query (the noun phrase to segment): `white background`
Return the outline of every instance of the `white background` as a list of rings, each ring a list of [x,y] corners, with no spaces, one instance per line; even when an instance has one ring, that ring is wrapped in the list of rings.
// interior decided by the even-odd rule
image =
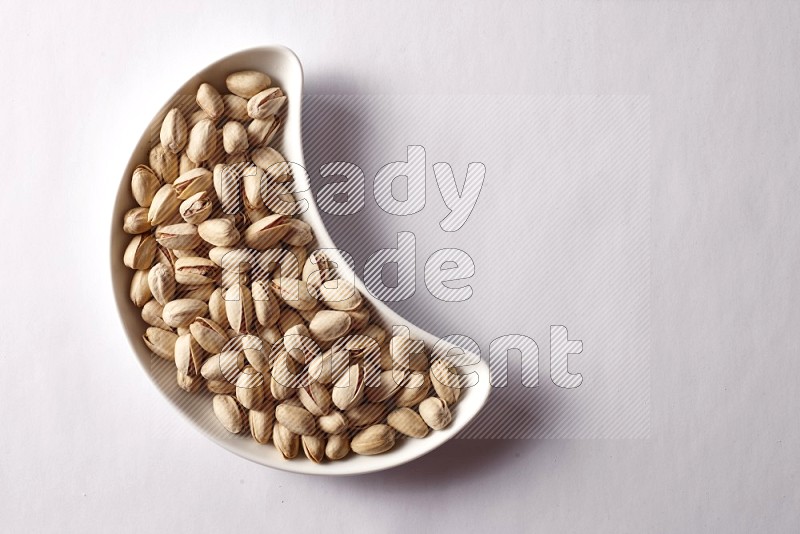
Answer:
[[[4,193],[0,198],[5,266],[1,283],[0,374],[0,517],[5,531],[83,532],[332,530],[349,532],[480,531],[505,527],[511,531],[650,532],[776,532],[792,530],[798,511],[798,452],[797,264],[800,122],[798,4],[725,2],[619,2],[448,4],[387,3],[378,10],[365,3],[196,2],[3,4],[0,40],[4,126],[1,135]],[[323,479],[283,474],[237,459],[203,438],[166,405],[133,358],[115,314],[108,273],[108,238],[111,203],[131,147],[171,89],[212,60],[241,48],[268,43],[286,43],[303,59],[309,93],[645,94],[650,96],[652,224],[651,436],[644,440],[454,441],[422,460],[389,472],[351,479]],[[477,319],[503,333],[503,314],[488,314]],[[508,175],[508,188],[525,187],[525,177]]]

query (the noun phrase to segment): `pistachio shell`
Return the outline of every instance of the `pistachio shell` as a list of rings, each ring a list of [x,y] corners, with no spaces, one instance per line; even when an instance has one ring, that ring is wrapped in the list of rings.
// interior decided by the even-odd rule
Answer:
[[[224,381],[207,380],[206,383],[207,390],[214,394],[227,395],[235,395],[235,385],[223,380]]]
[[[278,244],[280,240],[290,228],[287,223],[288,219],[285,215],[277,214],[273,214],[250,225],[244,232],[244,240],[248,247],[258,250],[266,250]]]
[[[225,82],[226,86],[231,93],[240,97],[248,99],[271,86],[271,80],[269,76],[263,73],[253,70],[237,71],[228,75]]]
[[[182,113],[179,108],[173,108],[168,112],[163,121],[160,132],[160,136],[161,144],[173,153],[177,154],[186,146],[188,132],[187,125]]]
[[[193,126],[189,135],[188,144],[186,148],[186,154],[194,163],[200,163],[209,160],[215,153],[217,149],[218,135],[213,122],[209,119],[203,119]]]
[[[276,114],[283,106],[287,99],[279,87],[273,87],[264,90],[251,97],[248,102],[248,114],[254,119],[264,119],[271,115]]]
[[[131,180],[131,188],[134,198],[141,207],[150,207],[154,196],[161,186],[161,181],[153,170],[148,165],[138,165],[133,172]]]
[[[176,370],[176,382],[179,387],[185,391],[189,393],[193,393],[199,390],[199,388],[203,381],[202,377],[194,376],[190,376],[183,373],[179,370]]]
[[[321,437],[310,435],[303,435],[301,440],[304,453],[308,459],[315,463],[321,463],[325,456],[326,441]]]
[[[209,259],[195,256],[178,258],[175,262],[175,278],[177,283],[192,286],[212,284],[219,280],[221,273],[221,268]]]
[[[219,93],[214,87],[207,83],[202,83],[197,90],[196,101],[198,105],[211,119],[216,120],[223,116],[224,110],[224,103]]]
[[[245,366],[245,358],[241,351],[231,350],[233,351],[225,351],[211,356],[201,365],[200,374],[207,380],[212,381],[227,382],[234,386]]]
[[[370,455],[379,454],[388,451],[394,446],[395,440],[394,430],[389,426],[380,424],[368,427],[354,436],[350,445],[353,452],[362,455]]]
[[[311,335],[318,341],[332,341],[346,335],[350,329],[351,323],[351,318],[346,312],[331,310],[320,310],[314,316],[310,322],[308,327]]]
[[[235,225],[230,219],[224,218],[217,219],[210,219],[203,222],[198,226],[198,231],[201,238],[212,245],[226,247],[231,247],[239,243],[240,235]]]
[[[254,303],[255,311],[258,322],[263,326],[269,326],[273,325],[277,322],[280,315],[280,307],[278,303],[278,298],[271,291],[267,283],[258,281],[252,283],[252,295]]]
[[[208,308],[207,304],[201,300],[193,299],[176,299],[164,305],[163,318],[166,323],[172,327],[189,326],[197,317],[201,317],[207,314]]]
[[[133,236],[126,249],[123,258],[123,263],[131,269],[148,269],[152,264],[155,256],[156,248],[156,242],[151,235],[140,235]]]
[[[338,434],[347,429],[348,423],[345,415],[337,411],[335,411],[329,414],[320,416],[317,422],[320,429],[325,432],[331,434]]]
[[[213,203],[209,194],[207,191],[201,191],[189,197],[180,204],[179,208],[179,212],[182,218],[188,223],[198,225],[207,219],[210,215],[213,209]]]
[[[314,418],[310,412],[304,408],[294,406],[284,403],[278,405],[275,411],[275,416],[277,421],[293,433],[301,435],[308,435],[313,434],[316,430],[316,424]]]
[[[335,383],[332,394],[333,403],[341,410],[345,410],[352,406],[356,405],[363,397],[364,391],[364,374],[363,370],[359,364],[353,364]]]
[[[396,409],[387,416],[387,421],[390,426],[399,432],[410,437],[419,438],[424,438],[429,432],[428,427],[420,415],[410,408],[404,407]]]
[[[359,292],[352,283],[342,279],[335,279],[322,284],[319,288],[319,294],[321,298],[328,307],[335,310],[349,311],[358,308],[362,302],[362,298]]]
[[[241,406],[237,403],[236,399],[228,395],[218,395],[213,398],[213,410],[215,415],[225,429],[232,433],[240,433],[245,427],[245,416],[244,411]]]
[[[142,307],[153,297],[148,282],[149,270],[137,270],[132,277],[130,289],[130,298],[134,305],[138,307]]]
[[[415,406],[425,399],[430,389],[430,379],[428,373],[412,373],[404,386],[400,390],[395,399],[395,405],[402,407],[410,407]]]
[[[346,457],[350,450],[350,444],[346,435],[340,434],[335,435],[331,435],[328,439],[326,446],[325,453],[328,458],[335,461]]]
[[[213,175],[211,171],[202,167],[197,167],[182,174],[177,178],[173,184],[177,197],[181,200],[185,200],[198,193],[209,190],[213,187]]]
[[[152,226],[147,219],[149,210],[145,207],[139,207],[128,210],[123,219],[123,231],[130,234],[140,234],[151,230]]]
[[[247,127],[248,144],[252,147],[258,147],[268,144],[274,137],[282,122],[280,119],[273,115],[262,119],[254,119]],[[246,113],[246,104],[245,111]]]
[[[273,429],[273,434],[272,438],[276,447],[285,459],[291,459],[296,457],[299,451],[299,444],[300,440],[298,435],[293,433],[279,422],[275,422]]]
[[[175,224],[160,226],[155,230],[155,238],[160,245],[169,249],[190,250],[200,245],[202,241],[200,237],[196,225],[184,222]]]
[[[148,276],[148,284],[153,297],[157,302],[163,306],[174,297],[176,289],[176,284],[174,274],[171,268],[164,264],[158,263],[150,269]]]
[[[233,94],[222,95],[224,107],[224,117],[230,120],[244,122],[250,119],[249,115],[247,113],[247,99]]]
[[[170,328],[163,320],[162,316],[163,310],[163,306],[154,299],[147,302],[142,309],[141,315],[143,320],[149,325],[157,327],[168,331]]]
[[[351,427],[356,428],[361,428],[376,424],[384,418],[388,409],[387,405],[383,403],[363,403],[346,410],[345,415]]]
[[[179,336],[175,343],[174,352],[174,356],[176,367],[180,372],[189,376],[198,376],[206,356],[206,353],[193,337],[189,334],[185,334]]]
[[[460,386],[460,378],[456,371],[455,367],[449,363],[441,359],[437,359],[431,366],[430,371],[431,382],[438,397],[451,406],[455,404],[461,396],[462,390]]]
[[[226,153],[231,154],[235,154],[243,152],[248,149],[248,140],[247,133],[244,127],[241,123],[234,121],[229,121],[224,126],[222,131],[223,147]]]
[[[239,376],[236,382],[236,398],[245,408],[259,410],[265,409],[271,399],[269,392],[269,377],[264,377],[261,373],[256,371],[252,367],[248,366]]]
[[[254,439],[261,444],[267,444],[271,437],[274,420],[274,413],[272,409],[267,409],[263,411],[255,410],[250,410],[248,416],[251,433]]]
[[[165,184],[157,191],[154,197],[148,213],[148,220],[151,225],[157,225],[169,220],[177,214],[180,203],[171,184]]]
[[[251,292],[244,284],[236,284],[227,290],[225,294],[225,301],[226,313],[229,322],[234,331],[240,334],[253,332],[255,313]]]
[[[146,346],[155,354],[163,359],[170,360],[174,360],[174,348],[178,337],[175,333],[155,327],[148,327],[143,336],[143,340]]]
[[[223,350],[229,339],[227,334],[221,326],[212,320],[202,317],[198,317],[189,326],[191,334],[202,348],[213,354],[218,354]]]
[[[298,398],[306,409],[312,414],[316,416],[324,416],[330,411],[331,405],[331,395],[327,388],[318,382],[312,382],[312,383],[298,390]]]
[[[165,148],[161,143],[152,148],[149,154],[149,166],[161,180],[164,184],[170,184],[178,177],[178,160],[176,154]]]
[[[421,402],[419,406],[419,414],[428,426],[435,430],[440,430],[448,426],[452,420],[452,415],[446,403],[437,397],[430,397]]]

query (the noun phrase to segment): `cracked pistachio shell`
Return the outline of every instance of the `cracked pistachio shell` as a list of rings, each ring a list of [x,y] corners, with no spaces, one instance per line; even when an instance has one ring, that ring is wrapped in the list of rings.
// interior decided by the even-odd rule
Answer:
[[[354,436],[349,447],[357,454],[362,455],[373,455],[382,453],[391,449],[395,443],[395,437],[394,430],[386,425],[381,424],[371,426],[363,430]]]
[[[161,180],[164,184],[170,184],[178,177],[178,160],[176,154],[165,148],[161,143],[152,148],[149,154],[149,166]]]
[[[153,297],[148,282],[148,278],[149,270],[137,270],[132,277],[130,289],[130,298],[136,307],[142,307]]]
[[[160,132],[160,136],[161,144],[173,153],[178,154],[186,145],[188,133],[187,125],[184,117],[181,111],[177,108],[173,108],[168,112],[163,121]]]
[[[191,250],[203,243],[198,233],[197,227],[191,223],[180,223],[160,226],[156,228],[155,235],[156,241],[163,247],[168,249]]]
[[[135,269],[146,269],[151,266],[155,257],[156,249],[156,242],[151,235],[145,235],[141,234],[133,236],[126,249],[123,258],[123,263],[130,268]]]
[[[224,112],[224,103],[218,91],[211,85],[207,83],[202,83],[197,90],[196,101],[199,107],[213,120],[221,118]]]
[[[236,382],[236,398],[245,408],[258,410],[262,410],[266,408],[272,398],[269,392],[269,376],[264,376],[258,372],[251,366],[247,366],[239,376]]]
[[[148,221],[154,226],[167,221],[177,214],[180,203],[171,184],[165,184],[157,191],[154,197],[148,213]]]
[[[275,358],[272,370],[270,386],[270,390],[273,397],[278,400],[285,400],[293,397],[299,384],[299,374],[302,369],[296,361],[292,358],[283,350]]]
[[[174,274],[170,267],[161,263],[156,263],[150,270],[148,276],[148,284],[153,297],[157,302],[163,306],[168,302],[173,299],[176,289],[176,284]]]
[[[318,382],[313,382],[299,389],[297,394],[300,401],[307,410],[312,414],[316,416],[323,416],[330,412],[332,402],[330,393],[326,387]]]
[[[252,282],[252,296],[254,303],[256,317],[260,325],[265,326],[272,326],[277,322],[280,315],[280,306],[278,302],[278,297],[273,294],[266,282],[258,281]]]
[[[179,387],[185,391],[189,393],[193,393],[198,391],[203,381],[202,377],[194,376],[190,376],[183,373],[179,370],[176,370],[176,382]]]
[[[219,280],[221,273],[221,268],[209,259],[195,256],[177,258],[175,262],[175,276],[177,283],[192,286],[212,284]]]
[[[363,397],[364,393],[364,372],[362,368],[359,364],[354,364],[349,367],[347,371],[335,382],[332,393],[332,399],[334,404],[341,410],[346,410],[351,406],[358,404]]]
[[[209,194],[207,191],[201,191],[191,196],[182,202],[179,207],[179,213],[185,222],[197,225],[205,221],[210,215],[213,209],[213,203]]]
[[[271,83],[271,79],[268,75],[258,71],[252,70],[236,71],[228,76],[225,81],[226,86],[230,92],[242,98],[248,99],[270,87]]]
[[[225,429],[234,434],[240,433],[245,427],[245,415],[244,411],[235,398],[229,395],[216,395],[212,400],[214,414]]]
[[[229,121],[224,125],[222,130],[223,148],[227,154],[236,154],[244,152],[248,149],[248,140],[247,133],[244,127],[241,123],[234,121]]]
[[[452,420],[452,415],[446,403],[441,399],[437,397],[429,397],[420,403],[419,408],[419,414],[427,425],[434,430],[440,430],[448,426]]]
[[[148,165],[138,165],[133,172],[131,180],[131,188],[134,198],[141,207],[150,207],[154,196],[162,184],[155,172]]]
[[[176,299],[165,304],[162,317],[167,324],[172,327],[187,327],[198,317],[206,316],[208,309],[208,305],[201,300],[195,299]]]
[[[273,426],[273,433],[272,438],[275,446],[286,460],[294,458],[298,455],[300,439],[298,435],[293,433],[279,422],[275,422]]]
[[[404,407],[396,409],[388,415],[387,422],[390,426],[402,434],[415,438],[423,438],[428,434],[429,430],[427,425],[420,415],[410,408]]]
[[[277,117],[273,115],[262,119],[255,119],[248,125],[246,130],[249,146],[254,147],[259,147],[267,144],[271,142],[280,126],[282,125],[282,121]]]
[[[123,219],[123,231],[129,234],[140,234],[149,231],[152,227],[147,219],[149,211],[147,207],[137,207],[127,211]]]
[[[154,354],[166,360],[174,360],[174,348],[178,337],[175,333],[156,327],[148,327],[142,337],[145,344]]]
[[[286,102],[287,98],[279,87],[270,87],[252,96],[248,101],[247,111],[250,116],[254,119],[264,119],[271,115],[277,114]]]
[[[177,196],[180,200],[185,200],[198,193],[204,191],[211,190],[213,186],[213,175],[211,171],[202,167],[198,167],[181,174],[172,184]]]
[[[263,411],[255,410],[250,410],[248,416],[251,433],[253,438],[260,444],[266,444],[269,442],[272,432],[274,421],[274,411],[271,409],[267,409]]]
[[[340,278],[326,282],[320,286],[318,290],[321,298],[326,306],[334,310],[349,311],[358,308],[362,302],[362,298],[359,292],[351,282]]]
[[[310,412],[304,408],[295,406],[285,403],[281,403],[276,407],[275,414],[276,420],[292,432],[301,435],[310,435],[315,433],[316,429],[316,423],[314,418]]]
[[[346,312],[331,310],[320,310],[314,315],[309,324],[308,330],[315,340],[325,342],[337,339],[347,334],[351,327],[351,318]]]
[[[212,120],[208,119],[202,119],[196,124],[192,128],[189,135],[189,140],[186,149],[186,154],[193,162],[198,163],[207,161],[217,152],[218,134]]]
[[[189,376],[198,376],[206,356],[205,352],[191,335],[188,333],[179,336],[175,343],[174,352],[174,358],[176,367],[180,372]]]
[[[325,451],[326,456],[331,460],[338,460],[342,459],[348,455],[350,451],[350,444],[346,435],[342,434],[338,434],[336,435],[331,435],[328,439]]]
[[[438,359],[431,364],[430,373],[431,382],[438,397],[451,406],[455,404],[460,398],[462,391],[460,385],[461,379],[453,365],[441,359]]]
[[[244,199],[246,202],[245,207],[255,210],[260,210],[264,208],[264,203],[261,188],[264,171],[254,165],[250,165],[241,172],[242,184],[244,191]]]
[[[304,453],[308,459],[315,463],[321,463],[325,456],[326,442],[324,439],[318,436],[310,435],[303,435],[301,439],[302,446]]]
[[[228,335],[224,328],[214,321],[203,317],[198,317],[189,326],[191,334],[201,347],[212,354],[218,354],[224,349],[229,339]]]
[[[428,369],[429,363],[424,344],[421,340],[416,340],[404,335],[391,337],[389,348],[390,354],[395,367],[405,368],[416,371],[424,371]]]
[[[338,434],[344,432],[348,426],[348,421],[343,413],[334,410],[332,413],[320,416],[317,422],[320,429],[329,434]]]
[[[244,241],[248,247],[258,250],[266,250],[276,246],[290,228],[288,224],[289,218],[284,215],[278,214],[272,214],[250,225],[244,232]]]
[[[209,219],[198,225],[198,232],[203,240],[215,246],[228,247],[233,247],[239,242],[240,234],[232,220],[225,218],[219,218],[215,219]]]
[[[247,99],[233,94],[224,94],[222,98],[224,106],[224,118],[241,122],[245,122],[251,119],[247,113]]]
[[[229,322],[232,329],[239,334],[250,333],[253,329],[255,314],[251,291],[244,284],[235,284],[228,289],[225,294],[225,302],[226,314]]]
[[[170,328],[163,320],[162,316],[163,310],[163,306],[154,299],[147,302],[142,309],[141,314],[143,320],[149,325],[157,327],[168,331]]]
[[[309,254],[303,265],[302,278],[310,287],[318,287],[323,283],[335,278],[336,274],[335,265],[324,251],[320,250],[316,250]]]

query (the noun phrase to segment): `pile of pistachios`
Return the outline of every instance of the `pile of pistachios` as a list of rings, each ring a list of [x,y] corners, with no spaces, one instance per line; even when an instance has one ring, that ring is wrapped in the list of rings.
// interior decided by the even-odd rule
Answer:
[[[425,438],[430,429],[444,429],[452,420],[451,410],[462,393],[458,374],[450,363],[432,357],[425,345],[402,328],[391,333],[371,320],[372,307],[324,249],[315,249],[313,229],[299,217],[304,207],[294,190],[293,167],[272,144],[285,116],[287,98],[264,72],[246,71],[231,73],[225,80],[226,92],[202,82],[193,98],[178,99],[165,115],[150,151],[148,164],[137,165],[131,177],[131,193],[137,205],[124,215],[123,230],[132,236],[124,254],[123,263],[133,270],[129,296],[148,326],[141,339],[155,356],[175,363],[177,385],[189,394],[208,396],[220,425],[233,434],[248,433],[260,444],[272,442],[285,459],[298,457],[300,449],[310,461],[339,460],[351,453],[370,455],[391,451],[399,437]]]

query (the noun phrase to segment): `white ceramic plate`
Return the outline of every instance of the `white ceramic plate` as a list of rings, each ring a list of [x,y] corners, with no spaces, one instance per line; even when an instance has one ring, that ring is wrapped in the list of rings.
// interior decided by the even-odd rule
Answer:
[[[130,191],[130,178],[135,165],[147,162],[152,139],[169,107],[165,104],[144,131],[125,168],[117,195],[111,228],[111,263],[112,279],[119,313],[129,340],[141,364],[159,389],[175,407],[209,438],[229,451],[260,464],[291,472],[326,475],[349,475],[377,471],[400,465],[426,454],[449,440],[471,420],[484,405],[490,391],[489,370],[485,363],[462,367],[462,372],[475,372],[478,376],[477,384],[467,389],[455,408],[453,423],[443,431],[432,431],[425,439],[401,439],[391,452],[375,456],[360,456],[352,454],[342,461],[315,464],[303,457],[285,461],[272,445],[260,445],[247,434],[233,436],[222,429],[211,410],[211,394],[203,393],[188,394],[176,386],[174,365],[150,354],[141,338],[146,326],[138,310],[128,298],[132,271],[122,264],[122,256],[130,237],[121,230],[124,212],[136,205]],[[167,102],[171,102],[176,95],[194,94],[199,84],[204,81],[223,89],[226,75],[234,71],[252,69],[268,73],[288,97],[286,120],[282,128],[281,150],[287,160],[304,166],[301,131],[301,113],[303,74],[300,62],[292,50],[279,46],[268,46],[238,52],[213,63],[188,80]],[[391,325],[407,325],[415,339],[422,339],[430,349],[438,339],[405,321],[380,301],[375,300],[356,276],[356,285],[376,310],[371,320],[391,329]],[[308,192],[309,208],[301,217],[314,228],[318,248],[336,248],[323,224],[312,195]],[[309,189],[306,177],[297,176],[298,189]],[[340,269],[352,275],[343,259],[334,257]]]

